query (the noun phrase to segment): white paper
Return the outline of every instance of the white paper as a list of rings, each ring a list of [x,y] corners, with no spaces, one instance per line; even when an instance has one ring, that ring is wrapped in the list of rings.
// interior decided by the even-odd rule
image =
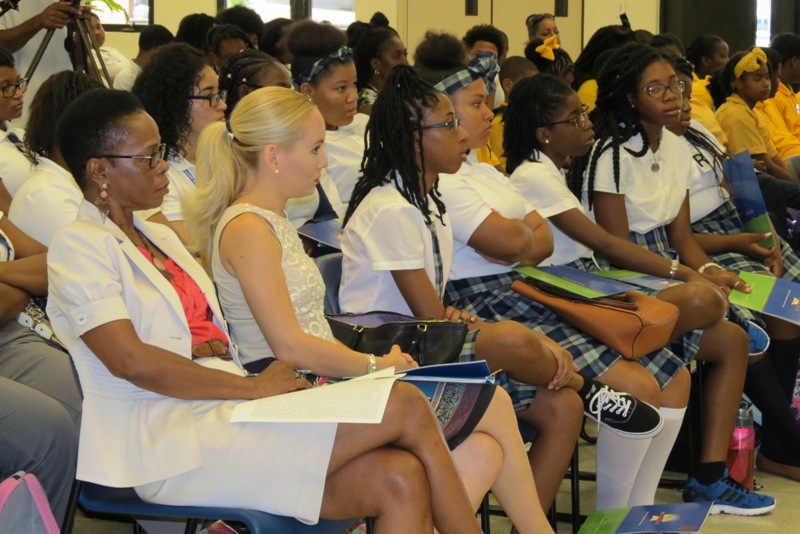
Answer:
[[[241,403],[236,406],[231,417],[231,422],[276,422],[291,423],[295,422],[312,423],[351,423],[376,424],[381,423],[393,382],[399,377],[394,375],[394,368],[388,368],[378,372],[355,379],[317,388],[308,389]]]

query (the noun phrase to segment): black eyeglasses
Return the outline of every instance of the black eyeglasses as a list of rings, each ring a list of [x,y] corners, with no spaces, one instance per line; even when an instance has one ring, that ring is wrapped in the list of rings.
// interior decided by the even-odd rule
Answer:
[[[457,133],[461,122],[460,118],[456,118],[452,120],[447,122],[428,125],[422,125],[421,128],[423,130],[439,128],[449,128],[453,133]]]
[[[204,96],[196,95],[190,95],[189,98],[195,100],[208,100],[210,107],[215,108],[219,105],[220,101],[224,98],[223,93],[219,92],[208,95]]]
[[[26,92],[28,83],[28,79],[20,78],[15,84],[11,84],[3,86],[0,90],[2,91],[2,96],[6,98],[13,98],[16,94],[18,89],[22,93]]]
[[[576,128],[580,130],[583,129],[588,119],[589,110],[587,105],[583,104],[581,110],[577,115],[564,120],[543,124],[541,125],[542,127],[553,126],[560,124],[570,123]]]
[[[129,159],[142,159],[149,160],[149,167],[152,169],[156,168],[159,163],[163,160],[166,152],[166,144],[161,143],[155,151],[149,155],[104,155],[92,156],[95,158]]]
[[[526,20],[526,25],[529,29],[533,27],[540,23],[542,20],[547,19],[555,20],[554,14],[545,13],[540,14],[533,14],[529,16]]]
[[[646,86],[641,90],[653,98],[660,98],[664,96],[665,92],[669,89],[674,95],[682,95],[686,88],[686,83],[682,80],[676,80],[667,85],[657,83]]]

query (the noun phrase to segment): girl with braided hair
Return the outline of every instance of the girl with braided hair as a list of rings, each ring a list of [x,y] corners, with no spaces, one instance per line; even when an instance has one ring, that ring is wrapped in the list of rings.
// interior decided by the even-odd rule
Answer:
[[[590,115],[597,140],[590,154],[575,159],[570,170],[570,187],[583,202],[586,213],[608,232],[674,259],[677,251],[682,263],[697,271],[727,293],[734,289],[750,292],[750,287],[735,274],[723,270],[711,261],[695,239],[691,228],[688,191],[692,173],[692,156],[685,144],[664,126],[679,122],[686,85],[677,76],[671,62],[661,53],[647,45],[629,44],[615,52],[599,75],[597,107]],[[732,323],[722,322],[718,326],[726,335],[700,338],[696,359],[710,363],[703,396],[706,410],[713,410],[714,416],[708,418],[698,465],[684,490],[684,501],[715,501],[713,511],[743,515],[758,515],[771,511],[775,504],[773,498],[751,492],[729,477],[725,465],[728,444],[741,395],[747,363],[747,343],[742,331]],[[752,338],[763,331],[734,314],[753,333]],[[752,352],[764,352],[763,343]]]
[[[242,97],[259,88],[274,86],[292,88],[290,73],[279,61],[265,53],[258,50],[247,49],[230,57],[220,70],[219,77],[219,90],[224,93],[226,106],[225,115],[228,119],[234,107]]]
[[[725,158],[724,149],[702,125],[691,119],[691,108],[685,101],[680,122],[668,128],[683,139],[693,155],[694,169],[690,192],[691,219],[696,238],[714,261],[730,270],[770,274],[795,282],[800,282],[800,259],[786,242],[775,236],[779,243],[771,249],[760,247],[765,234],[745,232],[735,208],[729,198],[728,186],[721,169],[721,162]],[[765,357],[751,359],[743,390],[762,412],[762,440],[755,464],[762,470],[800,481],[800,425],[795,418],[790,407],[800,351],[800,329],[796,325],[761,315],[772,341]],[[676,62],[676,69],[679,78],[692,87],[691,66],[686,62]]]
[[[665,419],[664,428],[641,453],[644,457],[639,472],[624,471],[615,475],[619,480],[630,475],[632,490],[617,503],[620,507],[652,504],[660,476],[681,426],[688,399],[689,377],[686,366],[697,351],[702,336],[718,339],[728,335],[730,325],[724,322],[724,300],[718,289],[693,270],[647,250],[610,233],[589,219],[579,201],[568,189],[562,168],[569,158],[586,155],[595,142],[592,126],[586,110],[575,92],[549,74],[522,81],[512,92],[506,122],[506,146],[512,183],[549,223],[554,235],[554,254],[542,263],[549,265],[565,265],[584,270],[608,269],[609,264],[657,276],[677,279],[688,283],[664,289],[657,296],[677,306],[682,313],[674,331],[669,358],[663,354],[649,355],[635,362],[626,361],[614,354],[605,353],[592,361],[586,354],[577,359],[586,371],[619,388],[623,388],[659,407]],[[602,267],[594,258],[594,253],[603,258]]]
[[[552,253],[552,235],[542,216],[509,182],[504,175],[489,165],[479,162],[471,152],[457,171],[440,175],[439,190],[449,215],[454,242],[453,259],[446,289],[445,303],[459,309],[468,310],[486,320],[496,322],[510,320],[521,324],[532,334],[560,344],[570,355],[588,384],[594,380],[615,391],[619,397],[643,399],[649,408],[661,416],[650,404],[660,405],[660,397],[655,381],[642,367],[631,365],[640,375],[604,371],[623,358],[619,354],[590,336],[565,323],[544,306],[532,305],[510,289],[512,282],[523,277],[511,268],[515,265],[538,265]],[[634,432],[617,434],[601,428],[598,444],[598,479],[597,505],[600,510],[628,506],[637,474],[650,469],[641,462],[655,433],[643,432],[630,440]],[[475,78],[463,76],[464,67],[456,71],[438,68],[439,63],[429,60],[427,51],[418,50],[415,56],[420,76],[448,95],[467,135],[467,149],[480,149],[487,141],[492,114],[485,104],[487,89],[486,78],[491,79],[491,68],[483,69],[487,73]],[[552,495],[544,489],[557,473],[558,452],[548,451],[547,455],[531,455],[533,469],[539,479],[543,499]],[[515,373],[510,376],[522,384],[511,383],[520,417],[526,417],[533,393],[531,377]],[[666,369],[665,374],[670,376],[683,366],[679,358],[666,349],[646,358],[646,365]],[[652,488],[649,492],[640,487],[636,488],[644,502],[651,503],[664,463],[654,466],[649,478]],[[545,436],[555,433],[550,425],[537,421]],[[476,73],[478,68],[474,60],[469,66]],[[447,59],[439,53],[436,59],[441,63]],[[529,411],[536,415],[538,407],[534,404]]]
[[[362,178],[358,181],[346,218],[342,247],[344,255],[340,307],[349,313],[380,309],[438,319],[466,321],[471,331],[461,353],[460,360],[485,359],[493,371],[501,371],[500,382],[511,395],[518,417],[534,425],[541,431],[529,454],[541,503],[546,510],[551,504],[565,470],[581,423],[581,399],[584,412],[597,419],[610,431],[643,441],[660,430],[661,414],[649,405],[574,372],[573,355],[558,344],[563,341],[576,353],[588,348],[578,332],[553,315],[542,314],[535,325],[522,324],[490,314],[486,323],[464,307],[446,305],[443,299],[451,277],[460,267],[454,235],[459,206],[446,210],[443,201],[447,181],[463,178],[455,174],[465,163],[470,129],[481,122],[486,133],[491,115],[485,105],[486,89],[480,77],[455,92],[452,102],[463,99],[464,105],[456,104],[470,128],[460,127],[450,100],[407,67],[396,67],[375,105],[367,129],[367,143]],[[535,214],[524,221],[510,221],[508,225],[519,229],[520,237],[506,233],[500,241],[522,242],[526,252],[531,250],[531,234],[540,234]],[[507,193],[495,176],[505,181],[505,177],[488,165],[480,164],[481,172],[489,173],[488,186],[498,188],[491,198]],[[516,297],[518,308],[530,306]],[[548,235],[541,235],[545,250]],[[490,311],[491,303],[481,309]]]

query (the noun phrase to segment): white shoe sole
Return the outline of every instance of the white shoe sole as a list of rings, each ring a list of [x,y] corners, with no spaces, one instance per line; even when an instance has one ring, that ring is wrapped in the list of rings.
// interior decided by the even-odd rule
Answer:
[[[729,505],[720,505],[714,504],[711,509],[710,514],[715,515],[720,514],[724,514],[744,516],[757,516],[766,514],[774,510],[776,504],[760,508],[754,508],[750,509],[737,507]]]

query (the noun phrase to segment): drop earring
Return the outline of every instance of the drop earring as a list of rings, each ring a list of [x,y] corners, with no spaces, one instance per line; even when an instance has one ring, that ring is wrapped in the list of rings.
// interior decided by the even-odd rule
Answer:
[[[102,222],[105,223],[108,213],[110,209],[110,205],[108,199],[108,183],[100,183],[100,192],[94,202],[100,213]]]

